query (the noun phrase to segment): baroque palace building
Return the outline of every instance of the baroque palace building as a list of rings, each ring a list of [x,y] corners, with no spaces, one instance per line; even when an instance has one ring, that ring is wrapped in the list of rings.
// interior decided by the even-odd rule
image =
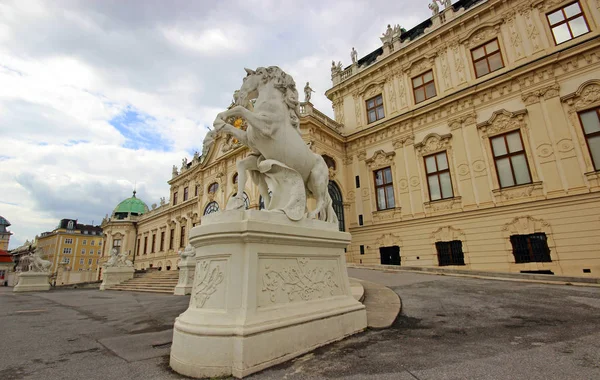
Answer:
[[[381,47],[359,59],[353,48],[350,66],[332,63],[332,88],[325,93],[334,106],[335,122],[313,108],[311,103],[301,104],[301,129],[312,150],[323,155],[330,168],[330,191],[341,228],[352,234],[352,243],[347,249],[347,261],[358,265],[447,266],[453,268],[490,271],[548,273],[573,276],[597,276],[600,272],[600,75],[600,0],[463,0],[452,4],[446,0],[429,5],[433,16],[410,30],[389,26],[381,38]],[[236,162],[248,153],[232,137],[218,136],[212,148],[172,171],[170,200],[135,213],[114,213],[102,223],[107,246],[128,250],[136,268],[177,269],[177,251],[186,245],[190,229],[201,222],[202,215],[219,210],[236,191]],[[247,208],[261,208],[258,190],[249,184],[246,190]],[[243,128],[245,123],[238,119],[236,126]]]

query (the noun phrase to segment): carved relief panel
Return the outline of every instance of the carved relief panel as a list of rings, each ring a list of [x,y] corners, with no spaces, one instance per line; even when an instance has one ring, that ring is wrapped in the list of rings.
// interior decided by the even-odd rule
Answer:
[[[194,284],[190,300],[190,307],[201,308],[226,309],[227,291],[227,282],[228,258],[213,258],[200,260],[196,264]]]
[[[345,294],[346,290],[340,272],[339,263],[336,258],[311,258],[307,257],[295,258],[281,258],[259,257],[259,264],[257,302],[257,306],[261,307],[296,302],[302,302],[336,296]]]

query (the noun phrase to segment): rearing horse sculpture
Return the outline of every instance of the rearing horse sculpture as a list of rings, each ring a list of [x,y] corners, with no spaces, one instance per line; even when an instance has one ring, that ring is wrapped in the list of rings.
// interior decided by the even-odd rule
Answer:
[[[249,156],[237,163],[238,175],[238,192],[227,204],[227,209],[240,209],[244,207],[243,194],[248,172],[259,189],[267,210],[283,210],[291,220],[300,220],[307,212],[306,195],[312,195],[316,200],[316,208],[308,213],[307,218],[318,218],[327,222],[338,223],[328,191],[329,173],[328,168],[323,158],[310,150],[300,135],[298,93],[293,78],[274,65],[266,68],[260,67],[256,71],[245,69],[248,75],[244,78],[242,87],[236,94],[235,105],[230,109],[217,115],[214,124],[216,132],[222,131],[231,134],[243,144],[248,146],[251,152]],[[232,117],[240,117],[246,120],[248,125],[246,131],[234,127],[225,121]],[[255,100],[252,111],[244,107],[250,98]]]

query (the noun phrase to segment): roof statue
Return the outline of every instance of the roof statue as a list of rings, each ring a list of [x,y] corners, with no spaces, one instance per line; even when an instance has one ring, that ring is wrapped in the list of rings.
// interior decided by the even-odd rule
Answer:
[[[179,174],[178,171],[177,166],[175,165],[173,165],[172,170],[172,176],[175,177]]]
[[[245,205],[243,196],[248,174],[257,186],[268,211],[283,211],[290,220],[299,220],[305,217],[321,219],[333,223],[338,223],[328,191],[328,167],[321,156],[310,151],[302,139],[299,128],[299,109],[298,92],[293,78],[277,66],[260,67],[255,70],[245,69],[247,74],[238,93],[235,106],[218,114],[214,122],[215,131],[233,135],[238,140],[249,148],[250,154],[244,159],[237,162],[238,176],[237,196],[231,197],[225,209],[244,209]],[[247,130],[238,129],[226,121],[232,117],[239,117],[247,121]],[[308,195],[316,198],[316,208],[305,215]],[[256,99],[253,111],[243,106],[249,99]]]
[[[389,23],[386,30],[380,38],[383,44],[391,44],[394,32],[394,31]]]
[[[433,2],[428,5],[429,9],[432,11],[432,15],[435,16],[439,14],[439,5],[437,4],[437,0],[433,0]]]
[[[357,62],[357,56],[358,56],[357,52],[354,47],[352,47],[351,54],[351,60],[352,64],[356,64]]]
[[[310,102],[311,96],[313,94],[310,94],[316,91],[313,91],[309,84],[309,82],[307,82],[305,88],[304,86],[305,102]]]

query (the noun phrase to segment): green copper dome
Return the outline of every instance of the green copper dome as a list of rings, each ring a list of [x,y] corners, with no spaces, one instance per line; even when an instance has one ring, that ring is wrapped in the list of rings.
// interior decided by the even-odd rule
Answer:
[[[118,204],[113,213],[117,216],[122,215],[120,216],[125,216],[130,213],[134,215],[141,215],[149,211],[147,205],[141,200],[136,197],[136,191],[133,191],[133,196],[125,200]]]

